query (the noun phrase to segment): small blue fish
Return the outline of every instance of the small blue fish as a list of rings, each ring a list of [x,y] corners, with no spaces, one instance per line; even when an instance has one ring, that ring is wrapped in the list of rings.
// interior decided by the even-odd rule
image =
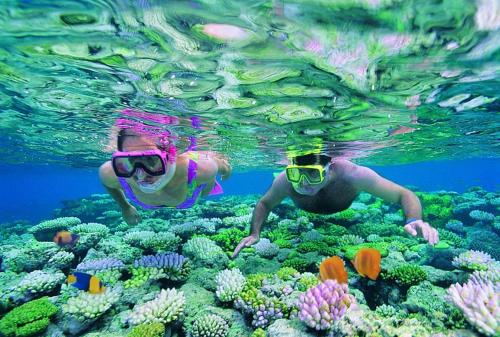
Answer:
[[[0,272],[4,271],[4,269],[2,267],[3,260],[3,256],[0,255]]]
[[[100,280],[96,276],[80,272],[74,272],[67,277],[67,283],[75,287],[80,290],[87,291],[92,294],[99,294],[105,291],[105,288]]]

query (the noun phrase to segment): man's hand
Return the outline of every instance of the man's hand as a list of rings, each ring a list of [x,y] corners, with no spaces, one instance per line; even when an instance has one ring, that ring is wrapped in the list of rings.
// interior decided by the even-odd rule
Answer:
[[[415,220],[405,225],[404,228],[406,232],[415,237],[417,234],[421,234],[424,239],[428,241],[429,244],[434,245],[439,242],[439,238],[437,230],[430,226],[428,223],[421,220]]]
[[[126,223],[131,226],[133,225],[137,225],[141,220],[141,218],[139,214],[134,206],[130,205],[130,206],[122,210],[122,215]]]
[[[252,245],[258,241],[260,239],[258,235],[251,235],[242,239],[238,245],[235,249],[233,253],[232,258],[235,258],[243,248],[248,247]]]

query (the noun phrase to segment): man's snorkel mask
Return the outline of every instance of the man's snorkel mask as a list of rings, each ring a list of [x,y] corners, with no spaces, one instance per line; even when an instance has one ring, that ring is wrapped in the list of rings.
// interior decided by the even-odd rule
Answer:
[[[297,192],[303,194],[311,194],[304,190],[306,189],[311,191],[308,192],[313,192],[324,183],[327,176],[330,165],[329,157],[320,154],[320,150],[300,153],[296,151],[289,151],[289,158],[292,163],[285,168],[286,178],[292,185]]]

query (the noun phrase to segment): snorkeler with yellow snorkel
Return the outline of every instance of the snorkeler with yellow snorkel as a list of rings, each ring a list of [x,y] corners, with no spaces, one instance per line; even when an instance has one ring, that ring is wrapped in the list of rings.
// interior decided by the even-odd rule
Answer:
[[[323,214],[330,214],[339,212],[349,208],[357,196],[362,192],[366,192],[387,202],[400,204],[406,219],[404,228],[406,232],[413,236],[421,235],[431,246],[439,242],[438,231],[422,219],[422,208],[418,197],[411,191],[389,180],[382,177],[369,168],[357,165],[345,159],[333,158],[316,151],[293,153],[289,156],[291,163],[274,180],[271,187],[257,203],[252,215],[250,235],[242,239],[234,251],[233,257],[237,256],[244,247],[248,247],[259,241],[261,229],[270,212],[286,198],[290,198],[298,208],[312,213]]]

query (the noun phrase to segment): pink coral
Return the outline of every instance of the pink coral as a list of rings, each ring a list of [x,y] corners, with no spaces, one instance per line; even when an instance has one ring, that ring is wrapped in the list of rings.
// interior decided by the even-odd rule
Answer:
[[[340,284],[335,280],[326,280],[325,282],[311,288],[304,294],[300,296],[299,303],[299,318],[310,327],[319,330],[326,330],[331,328],[334,322],[341,319],[344,315],[354,299],[348,292],[348,288],[347,284]]]

